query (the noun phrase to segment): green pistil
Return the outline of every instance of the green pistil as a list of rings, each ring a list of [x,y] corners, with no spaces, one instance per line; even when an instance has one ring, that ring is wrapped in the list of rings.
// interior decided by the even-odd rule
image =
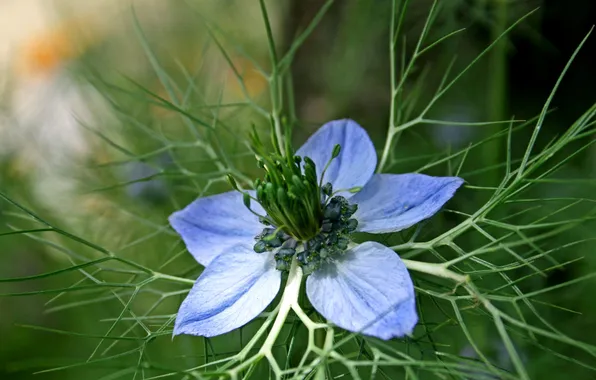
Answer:
[[[298,241],[304,241],[310,239],[318,233],[322,219],[321,200],[321,192],[317,182],[316,167],[313,161],[307,157],[302,158],[297,156],[288,159],[274,154],[269,156],[259,157],[259,164],[266,172],[263,180],[257,179],[254,184],[256,189],[256,198],[266,212],[271,225],[280,226],[281,230]],[[300,165],[304,160],[304,170]]]

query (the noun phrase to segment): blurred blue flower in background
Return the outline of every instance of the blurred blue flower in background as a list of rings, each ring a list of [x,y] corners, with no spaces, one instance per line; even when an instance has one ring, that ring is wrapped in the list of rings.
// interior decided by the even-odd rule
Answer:
[[[450,104],[447,112],[443,112],[442,120],[451,120],[454,124],[437,124],[431,125],[431,138],[435,145],[442,149],[460,149],[473,141],[478,134],[478,129],[471,125],[462,125],[462,123],[467,123],[471,124],[478,119],[478,111],[469,105],[465,104]]]
[[[319,233],[308,240],[296,238],[267,223],[262,224],[266,211],[258,204],[250,209],[243,206],[243,194],[234,191],[198,199],[170,217],[170,223],[181,236],[190,252],[198,262],[206,267],[180,308],[176,320],[174,334],[187,334],[211,337],[225,333],[242,326],[258,316],[274,299],[280,287],[285,258],[298,261],[307,275],[306,293],[314,308],[329,321],[344,329],[386,339],[410,334],[418,321],[413,284],[405,265],[394,251],[376,242],[367,242],[356,245],[348,239],[352,232],[384,233],[400,231],[434,215],[454,194],[464,180],[456,177],[433,177],[421,174],[374,174],[377,158],[373,144],[365,130],[352,120],[338,120],[324,124],[295,154],[315,164],[319,183],[327,182],[320,190],[323,195]],[[249,192],[254,199],[256,191]]]
[[[171,163],[171,158],[167,155],[163,155],[158,157],[155,163],[149,163],[133,161],[124,165],[121,171],[121,176],[126,179],[127,183],[125,190],[128,196],[132,198],[141,200],[150,204],[159,204],[165,202],[170,194],[168,185],[164,179],[160,176],[163,172]]]

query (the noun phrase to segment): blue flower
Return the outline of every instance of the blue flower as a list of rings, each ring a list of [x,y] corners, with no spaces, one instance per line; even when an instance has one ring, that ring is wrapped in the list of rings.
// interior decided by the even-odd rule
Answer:
[[[261,186],[245,195],[235,191],[197,199],[184,209],[171,215],[170,223],[181,236],[191,254],[205,269],[180,307],[173,334],[187,334],[210,337],[228,332],[244,325],[259,315],[273,300],[279,291],[285,255],[300,261],[306,274],[306,293],[313,307],[326,319],[344,329],[386,339],[410,334],[418,321],[413,284],[405,265],[396,253],[379,243],[371,242],[355,245],[346,239],[353,230],[371,233],[383,233],[400,231],[434,215],[454,194],[464,180],[456,177],[433,177],[421,174],[375,174],[377,156],[373,145],[365,130],[352,120],[338,120],[324,124],[296,153],[296,162],[301,162],[306,177],[324,178],[326,185],[316,189],[318,193],[326,193],[318,207],[321,220],[317,226],[321,232],[306,239],[292,238],[292,230],[285,232],[268,217],[274,209],[263,202],[245,207],[248,196],[261,200],[269,199]]]
[[[121,175],[129,182],[125,187],[127,195],[134,199],[138,199],[145,202],[153,204],[160,204],[167,200],[169,195],[167,183],[163,179],[159,177],[160,170],[143,162],[131,162],[124,165]],[[159,161],[165,161],[164,159]],[[158,163],[158,165],[163,163]]]

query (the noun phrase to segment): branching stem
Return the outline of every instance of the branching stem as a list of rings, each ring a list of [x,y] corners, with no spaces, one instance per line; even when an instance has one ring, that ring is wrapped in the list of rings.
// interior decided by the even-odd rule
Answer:
[[[302,268],[297,264],[297,261],[294,257],[291,264],[287,282],[280,304],[279,311],[267,338],[259,351],[261,353],[269,352],[278,336],[288,315],[289,312],[298,301],[298,297],[303,276]]]
[[[172,282],[176,282],[185,284],[194,285],[195,281],[195,280],[169,275],[157,272],[154,272],[153,275],[155,279],[160,279],[167,280]]]
[[[469,276],[459,274],[453,271],[448,269],[449,268],[442,264],[429,263],[418,261],[403,259],[402,260],[408,269],[429,274],[439,277],[452,280],[459,284],[461,284],[469,282]]]

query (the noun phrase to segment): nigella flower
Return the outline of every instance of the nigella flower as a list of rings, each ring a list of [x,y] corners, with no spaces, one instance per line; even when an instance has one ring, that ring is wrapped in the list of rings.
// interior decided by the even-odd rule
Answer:
[[[367,242],[357,245],[350,242],[351,232],[385,233],[400,231],[432,216],[451,198],[463,180],[456,177],[432,177],[421,174],[374,174],[377,158],[374,147],[365,130],[352,120],[339,120],[326,123],[294,154],[266,156],[260,149],[260,141],[253,135],[253,141],[259,164],[266,172],[264,179],[255,181],[256,190],[242,193],[234,191],[198,199],[170,217],[170,223],[181,236],[190,252],[205,269],[180,307],[173,334],[189,334],[209,337],[225,333],[244,325],[256,317],[272,302],[280,288],[282,272],[287,270],[295,259],[307,276],[306,293],[313,307],[330,322],[344,329],[387,339],[410,334],[418,320],[412,281],[404,264],[394,251],[376,242]]]

